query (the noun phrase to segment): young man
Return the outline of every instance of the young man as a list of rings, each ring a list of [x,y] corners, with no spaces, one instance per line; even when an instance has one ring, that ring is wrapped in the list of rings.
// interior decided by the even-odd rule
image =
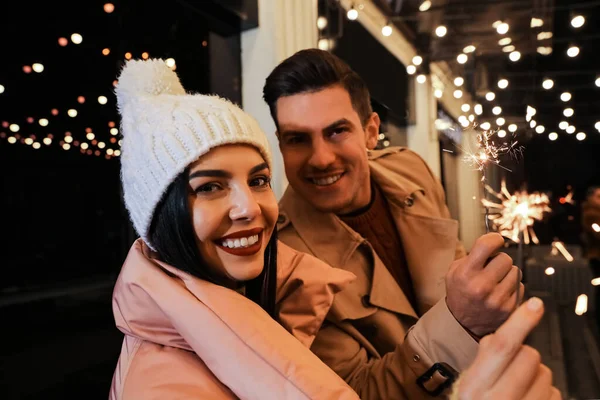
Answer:
[[[268,77],[264,89],[264,96],[275,122],[289,186],[280,203],[279,239],[297,249],[312,254],[333,266],[353,272],[358,278],[350,287],[339,294],[311,349],[354,388],[363,399],[426,399],[445,393],[456,375],[473,361],[478,347],[477,339],[496,330],[516,307],[516,286],[521,274],[506,254],[498,252],[504,241],[498,234],[488,234],[479,239],[467,257],[457,238],[459,225],[449,217],[443,188],[420,157],[406,148],[391,148],[375,152],[380,123],[378,115],[372,111],[368,89],[362,79],[337,57],[324,51],[311,49],[301,51],[282,62]]]

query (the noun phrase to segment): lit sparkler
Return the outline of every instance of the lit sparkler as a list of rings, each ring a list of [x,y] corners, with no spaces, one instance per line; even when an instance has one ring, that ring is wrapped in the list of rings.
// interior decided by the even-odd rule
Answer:
[[[491,214],[488,218],[500,234],[508,238],[517,243],[520,243],[520,233],[523,233],[523,240],[525,244],[534,243],[538,245],[539,241],[532,226],[536,220],[542,220],[545,213],[552,211],[549,206],[550,201],[547,195],[539,192],[529,193],[525,191],[518,191],[511,195],[507,189],[505,181],[502,181],[500,193],[495,191],[487,184],[484,189],[501,202],[497,203],[486,199],[482,199],[482,203],[486,208],[491,210]]]

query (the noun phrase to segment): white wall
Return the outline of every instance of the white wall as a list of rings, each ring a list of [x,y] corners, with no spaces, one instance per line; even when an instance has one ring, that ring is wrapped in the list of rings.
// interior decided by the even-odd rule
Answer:
[[[275,131],[275,127],[266,104],[262,98],[262,92],[265,81],[270,72],[283,60],[298,51],[303,49],[316,47],[318,36],[316,22],[318,14],[317,0],[259,0],[259,27],[242,33],[241,41],[242,55],[242,101],[244,110],[256,118],[260,125],[267,135],[273,152],[273,187],[278,200],[286,189],[287,181]]]

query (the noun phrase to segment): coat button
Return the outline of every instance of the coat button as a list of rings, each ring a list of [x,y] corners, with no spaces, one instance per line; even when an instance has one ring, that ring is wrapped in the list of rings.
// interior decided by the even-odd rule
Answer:
[[[418,362],[420,359],[420,357],[417,353],[415,356],[414,354],[413,360],[414,362]]]
[[[407,207],[412,207],[414,203],[414,198],[411,196],[407,196],[404,200],[404,205]]]
[[[363,306],[367,308],[367,307],[371,307],[370,301],[370,297],[367,293],[367,295],[362,296],[361,301]]]

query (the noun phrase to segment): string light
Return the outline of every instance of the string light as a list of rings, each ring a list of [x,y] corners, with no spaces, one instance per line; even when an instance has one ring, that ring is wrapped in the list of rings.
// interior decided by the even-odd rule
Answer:
[[[81,44],[83,40],[83,38],[81,34],[77,33],[73,33],[71,36],[71,41],[75,44]]]
[[[0,94],[4,93],[5,89],[6,88],[2,85],[0,85]]]
[[[317,20],[317,28],[320,30],[322,30],[326,28],[328,24],[328,22],[327,18],[323,16],[319,16]]]
[[[381,31],[383,36],[388,37],[392,34],[392,28],[389,24],[389,23],[384,26],[383,26]]]
[[[353,21],[357,19],[358,17],[358,12],[353,6],[348,10],[347,15],[347,17],[348,19]]]
[[[486,100],[490,101],[490,102],[494,100],[496,96],[495,93],[490,91],[491,92],[485,93],[487,94],[485,96]]]
[[[486,131],[490,129],[491,128],[491,124],[488,122],[484,122],[480,124],[480,127],[484,130]]]
[[[67,112],[67,113],[70,117],[74,118],[76,117],[78,113],[76,109],[69,109]]]
[[[575,46],[571,46],[567,51],[567,55],[572,58],[573,58],[579,55],[580,51],[579,47]]]
[[[417,55],[413,57],[412,61],[414,65],[419,66],[422,64],[423,60],[423,58],[421,56]]]
[[[456,77],[454,80],[454,85],[458,87],[462,86],[464,83],[464,78],[460,77]]]
[[[419,10],[422,12],[424,12],[430,9],[432,4],[430,0],[424,0],[419,7]]]
[[[48,137],[47,137],[43,139],[43,143],[46,145],[51,145],[52,141],[52,139]]]
[[[480,115],[484,114],[483,113],[483,108],[481,104],[477,104],[474,106],[474,110],[475,114]]]
[[[36,73],[40,73],[44,71],[44,65],[40,63],[34,63],[33,65],[32,63],[32,68]]]
[[[99,96],[98,99],[97,98],[99,104],[103,105],[107,104],[107,98],[104,96]]]
[[[22,67],[23,71],[23,72],[27,74],[31,73],[32,69],[29,65],[26,65]]]
[[[71,147],[71,145],[67,143],[64,143],[62,146],[64,150],[69,150]]]
[[[19,125],[17,124],[11,124],[9,127],[10,131],[14,133],[18,132],[20,129]]]
[[[595,85],[598,87],[600,87],[600,77],[598,77],[595,82]]]
[[[510,44],[511,44],[512,40],[510,37],[506,37],[499,40],[498,43],[501,46],[506,46]]]
[[[463,52],[467,54],[475,52],[476,48],[476,46],[472,45],[467,45],[463,50]]]
[[[543,81],[542,86],[544,89],[549,90],[554,86],[554,81],[551,79],[548,78]]]
[[[566,131],[568,134],[572,134],[575,133],[576,129],[576,127],[572,125],[570,125],[566,130]]]
[[[553,50],[552,47],[548,46],[541,46],[537,48],[537,52],[542,55],[548,55],[552,54]]]
[[[116,136],[118,133],[118,129],[116,128],[111,128],[110,130],[110,134],[114,136]]]
[[[102,54],[105,56],[109,55],[110,54],[110,50],[109,48],[105,48],[102,50]]]
[[[497,84],[500,89],[506,89],[508,87],[509,83],[510,82],[506,79],[500,79]]]
[[[149,53],[147,52],[143,52],[141,56],[142,56],[142,59],[147,60],[149,57]]]
[[[461,64],[464,64],[468,62],[468,56],[466,54],[462,53],[457,56],[457,62]]]
[[[454,91],[454,96],[457,100],[458,99],[462,98],[463,94],[463,91],[459,89],[458,89]]]
[[[47,119],[43,118],[38,121],[38,122],[40,126],[44,127],[48,125],[48,123],[49,123]]]
[[[502,112],[502,108],[499,106],[495,106],[492,110],[493,114],[496,115],[500,115]]]
[[[519,61],[521,57],[521,53],[518,51],[514,51],[510,53],[509,58],[511,61],[515,62]]]
[[[172,58],[167,58],[165,61],[166,65],[170,68],[173,68],[175,65],[176,64],[174,59]]]
[[[124,56],[125,58],[125,59],[129,60],[132,59],[132,53],[130,52],[126,52]]]
[[[540,134],[544,133],[545,129],[546,128],[542,125],[539,125],[535,128],[536,132],[536,133]]]
[[[585,20],[584,16],[580,15],[576,15],[578,16],[574,16],[571,21],[571,25],[575,28],[580,28],[585,24]]]
[[[504,47],[503,46],[502,50],[504,53],[508,53],[512,52],[516,50],[516,47],[513,45],[509,45]]]
[[[58,44],[63,47],[67,46],[68,44],[68,40],[66,38],[62,37],[61,36],[58,40]]]
[[[563,115],[566,117],[572,117],[574,114],[574,110],[571,108],[567,108],[563,111]]]
[[[554,268],[550,266],[551,267],[546,268],[545,270],[545,274],[549,276],[553,275],[555,273],[555,269]]]
[[[541,27],[544,25],[544,21],[540,18],[532,17],[530,24],[530,27],[533,28]]]
[[[579,132],[578,134],[577,132],[576,139],[580,141],[581,141],[585,140],[586,136],[587,135],[583,132]]]
[[[436,89],[434,92],[434,96],[439,99],[443,97],[443,91],[440,89]]]
[[[417,76],[417,82],[421,84],[425,83],[427,79],[425,75],[423,74],[421,74]]]
[[[86,142],[82,143],[81,144],[80,148],[84,150],[88,149],[89,146],[88,143],[84,143]]]
[[[496,29],[498,33],[502,35],[506,34],[509,30],[509,24],[504,22],[502,22],[502,23],[498,25]]]
[[[469,112],[471,107],[470,106],[468,103],[465,103],[461,106],[461,110],[466,113],[467,112]]]
[[[566,121],[561,121],[559,124],[559,128],[562,130],[566,130],[569,126],[569,123]]]
[[[96,135],[92,132],[90,132],[86,134],[86,138],[91,141],[94,140],[95,136]]]
[[[499,126],[503,126],[505,123],[505,119],[501,117],[496,120],[496,124]]]
[[[535,120],[531,120],[530,123],[530,128],[532,128],[532,129],[536,127],[537,123]]]
[[[560,98],[563,102],[567,102],[571,100],[572,96],[569,92],[563,92],[560,97]]]
[[[16,143],[17,139],[15,137],[11,136],[8,138],[8,142],[11,144],[12,144]]]
[[[540,32],[539,34],[538,32],[537,39],[538,41],[542,41],[545,40],[550,39],[553,37],[553,33],[551,32]]]
[[[439,25],[435,30],[436,35],[441,38],[442,37],[444,37],[447,33],[447,27],[443,25]]]
[[[506,136],[507,134],[505,130],[500,130],[499,132],[498,130],[497,136],[501,138],[507,137]]]
[[[508,126],[508,130],[512,133],[516,132],[518,128],[516,124],[511,124]]]
[[[33,144],[33,139],[31,138],[26,138],[25,140],[25,144],[29,145]]]
[[[112,3],[108,3],[104,4],[104,11],[109,14],[113,12],[115,7],[114,6]]]
[[[599,132],[600,130],[600,121],[599,121],[595,123],[595,127]]]
[[[551,132],[548,137],[549,137],[549,140],[554,141],[558,139],[558,134],[555,132]]]
[[[409,75],[412,75],[416,73],[417,68],[413,65],[411,64],[406,67],[406,70]]]
[[[67,143],[72,143],[73,141],[73,140],[72,136],[65,136],[64,141]]]

